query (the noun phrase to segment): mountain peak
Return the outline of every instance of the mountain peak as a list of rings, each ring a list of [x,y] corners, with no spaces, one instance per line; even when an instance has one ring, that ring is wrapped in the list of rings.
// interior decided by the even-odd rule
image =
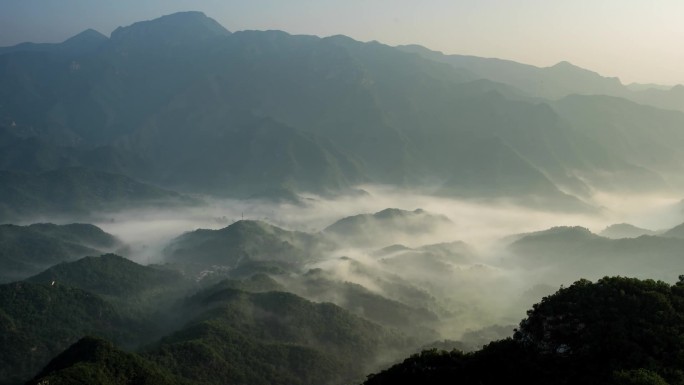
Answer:
[[[552,66],[546,69],[551,70],[559,71],[567,73],[578,73],[589,74],[593,75],[600,76],[599,74],[587,69],[575,65],[568,61],[561,61]]]
[[[75,35],[58,45],[59,49],[67,52],[76,53],[83,53],[90,52],[97,49],[109,40],[108,37],[93,29],[88,29],[76,35]]]
[[[561,61],[552,66],[552,68],[581,68],[579,67],[578,67],[568,61]]]
[[[227,36],[231,33],[213,19],[208,17],[203,12],[192,11],[175,13],[151,20],[138,22],[126,27],[120,27],[112,32],[111,39],[119,44],[149,45],[147,44],[177,45],[188,44],[213,38]]]
[[[108,40],[107,36],[93,29],[87,29],[65,40],[62,44],[68,44],[90,42],[103,42]]]

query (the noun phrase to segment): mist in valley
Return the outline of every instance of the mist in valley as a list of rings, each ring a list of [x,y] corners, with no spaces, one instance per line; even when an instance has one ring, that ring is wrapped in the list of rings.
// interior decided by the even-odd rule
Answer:
[[[593,255],[591,250],[579,250],[576,258],[592,258],[591,264],[574,263],[552,246],[534,251],[543,254],[554,263],[519,262],[527,257],[509,246],[527,234],[558,227],[582,227],[597,235],[610,225],[624,223],[655,231],[669,229],[684,221],[679,197],[654,194],[626,195],[596,193],[591,203],[598,208],[594,214],[537,210],[501,201],[471,201],[436,197],[385,186],[359,186],[365,193],[332,198],[303,194],[299,203],[277,203],[255,200],[224,200],[204,197],[205,205],[168,210],[144,209],[100,214],[97,226],[121,239],[128,247],[123,251],[126,257],[143,265],[168,263],[169,244],[182,234],[200,229],[220,230],[241,221],[260,221],[287,230],[324,236],[335,244],[292,271],[271,276],[285,289],[317,302],[332,302],[364,316],[364,311],[340,290],[312,290],[306,286],[313,273],[330,283],[358,285],[369,292],[410,307],[427,311],[436,318],[422,322],[424,327],[437,333],[425,333],[420,337],[438,340],[470,340],[472,349],[487,341],[487,333],[497,326],[496,337],[506,337],[531,306],[563,285],[567,286],[581,278],[594,280],[604,276],[625,275],[675,282],[680,272],[658,264],[647,258],[636,264]],[[365,223],[361,234],[352,233],[336,234],[331,225],[341,219],[378,213],[393,207],[404,213],[427,215],[411,225],[390,225],[375,222]],[[237,266],[223,267],[206,265],[203,272],[215,270],[229,279]],[[415,291],[430,299],[423,303],[422,297],[407,295],[406,291]]]

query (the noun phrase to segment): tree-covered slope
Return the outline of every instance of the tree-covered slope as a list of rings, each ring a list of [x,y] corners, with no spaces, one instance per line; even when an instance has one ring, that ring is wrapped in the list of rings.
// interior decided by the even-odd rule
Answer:
[[[193,283],[180,272],[159,266],[143,266],[115,254],[106,254],[97,257],[91,256],[83,258],[73,262],[58,264],[26,280],[28,282],[46,284],[54,283],[75,287],[113,301],[120,306],[135,308],[142,307],[160,308],[168,301],[180,298],[193,288]]]
[[[136,331],[138,326],[136,322],[120,315],[113,306],[97,296],[82,290],[59,284],[36,284],[25,282],[17,282],[0,285],[0,347],[0,379],[7,384],[21,383],[37,373],[50,359],[85,335],[96,335],[127,344],[141,336]]]
[[[680,337],[684,326],[684,293],[681,281],[672,286],[660,281],[642,280],[616,277],[601,279],[595,283],[581,280],[534,305],[511,339],[494,342],[473,353],[427,351],[413,356],[381,373],[370,376],[365,384],[417,384],[421,383],[442,384],[452,383],[473,384],[494,384],[506,382],[537,384],[684,384],[682,355],[684,344]]]
[[[229,288],[198,293],[186,301],[188,308],[198,315],[181,330],[174,333],[147,349],[145,357],[196,383],[209,384],[234,383],[267,384],[339,384],[357,380],[387,354],[406,348],[405,339],[374,324],[357,317],[334,305],[327,303],[316,304],[290,293],[278,292],[248,293]]]
[[[107,254],[99,257],[86,257],[73,262],[60,263],[24,281],[0,286],[0,338],[2,346],[11,346],[13,349],[3,349],[0,354],[0,383],[15,384],[26,380],[36,373],[51,358],[85,335],[90,335],[105,338],[129,349],[153,341],[183,325],[184,315],[176,313],[175,303],[196,290],[195,282],[188,279],[179,272],[159,266],[142,266],[115,254]],[[92,370],[75,364],[76,368],[69,369],[67,374],[59,374],[60,378],[84,374]],[[107,366],[112,362],[89,361],[95,357],[78,357],[88,362],[87,367],[100,365]],[[91,375],[115,376],[122,373],[106,374],[97,371]]]
[[[91,337],[84,337],[54,358],[50,362],[37,376],[27,383],[32,385],[45,384],[67,385],[76,384],[92,384],[111,385],[126,384],[159,385],[190,384],[172,375],[163,369],[133,353],[125,352],[115,347],[112,343],[102,339]]]

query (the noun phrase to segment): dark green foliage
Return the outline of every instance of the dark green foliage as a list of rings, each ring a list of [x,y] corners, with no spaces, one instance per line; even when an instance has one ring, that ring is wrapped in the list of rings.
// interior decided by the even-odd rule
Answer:
[[[457,376],[467,356],[462,352],[455,350],[449,352],[432,349],[423,351],[419,354],[415,354],[406,359],[400,364],[394,366],[390,369],[375,375],[370,375],[365,383],[369,385],[380,384],[433,384],[437,385],[442,384],[453,383],[457,381]]]
[[[86,224],[55,225],[51,224],[35,224],[30,226],[0,225],[0,282],[23,279],[59,262],[72,261],[83,256],[99,254],[103,251],[110,251],[122,246],[118,240],[95,226]]]
[[[615,372],[613,376],[614,384],[619,385],[668,385],[668,383],[660,376],[656,373],[642,368],[634,370],[622,371]]]
[[[183,329],[161,340],[159,344],[149,348],[145,356],[178,374],[198,383],[216,384],[225,383],[278,384],[338,384],[356,380],[375,365],[379,352],[385,354],[406,347],[403,339],[376,325],[351,315],[333,304],[315,304],[289,293],[275,292],[248,294],[222,285],[206,290],[188,299],[187,304],[198,316]]]
[[[684,384],[684,287],[681,281],[673,286],[657,281],[615,277],[602,279],[594,283],[581,280],[534,305],[515,333],[513,338],[492,343],[473,353],[426,351],[368,379],[367,384],[408,384],[429,383],[496,384],[504,382],[538,384]]]
[[[54,359],[31,383],[48,380],[52,383],[177,383],[179,378],[188,383],[209,384],[241,383],[262,384],[340,384],[353,382],[388,360],[409,350],[410,342],[402,335],[362,319],[330,303],[315,304],[290,293],[269,291],[281,287],[264,273],[239,280],[225,280],[193,295],[176,305],[160,303],[162,314],[176,319],[167,323],[187,322],[174,332],[162,324],[150,329],[149,319],[124,317],[136,304],[136,299],[164,287],[177,297],[183,294],[167,286],[173,275],[154,267],[142,267],[113,254],[96,258],[86,258],[70,264],[61,264],[33,278],[38,281],[55,279],[55,285],[37,285],[26,282],[13,285],[65,293],[58,302],[54,294],[47,294],[49,306],[34,297],[17,305],[0,303],[1,340],[18,348],[8,353],[6,370],[23,358],[20,354],[38,344],[45,344],[66,333],[63,344],[44,354],[42,362],[22,363],[27,367],[14,377],[7,377],[7,384],[17,383],[33,374],[53,356],[83,335],[98,335],[128,346],[135,342],[145,341],[162,330],[169,335],[143,349],[140,356],[119,351],[107,343],[89,338],[82,340]],[[97,313],[99,323],[88,318],[90,301],[105,307]],[[46,308],[45,313],[56,313],[48,320],[36,321],[33,308]],[[112,305],[97,296],[66,286],[67,282],[102,294]],[[236,288],[256,291],[249,294]],[[132,303],[126,303],[123,298],[130,298]],[[149,311],[155,307],[140,307]],[[11,313],[4,312],[5,308],[12,309]],[[107,281],[122,283],[117,286]]]
[[[281,291],[285,291],[283,286],[268,275],[264,273],[256,273],[246,278],[240,279],[226,279],[204,290],[204,293],[217,292],[227,289],[233,289],[248,292],[258,292]]]
[[[132,332],[139,327],[136,322],[121,316],[114,307],[95,295],[78,289],[58,284],[35,284],[23,282],[0,285],[0,347],[0,378],[3,383],[16,383],[31,377],[54,356],[86,334],[96,335],[118,341],[130,341],[141,337]]]
[[[94,384],[103,385],[133,384],[148,385],[159,385],[190,384],[172,375],[163,369],[133,353],[128,353],[118,349],[108,341],[91,337],[84,337],[56,357],[32,380],[27,384],[34,385],[44,384],[67,385],[77,384],[90,385]]]
[[[432,349],[413,355],[399,364],[381,373],[369,376],[365,384],[371,385],[388,384],[433,384],[438,385],[455,384],[489,384],[512,383],[520,384],[525,383],[534,384],[555,383],[541,380],[545,375],[543,367],[531,359],[531,353],[509,339],[490,343],[481,351],[473,353],[463,353],[457,350],[453,350],[449,352]],[[529,375],[530,371],[541,378],[535,378]]]
[[[16,383],[33,375],[52,357],[84,335],[94,335],[110,339],[123,346],[132,347],[151,342],[178,326],[180,316],[171,311],[173,304],[195,287],[178,272],[155,266],[142,266],[124,258],[111,254],[98,257],[86,257],[74,262],[59,264],[23,282],[0,286],[0,345],[13,348],[0,351],[0,378],[7,378],[6,383]],[[50,225],[39,225],[38,228],[48,228],[54,232],[59,232]],[[68,373],[80,373],[78,368],[71,368]],[[66,378],[67,374],[60,374],[60,378]]]
[[[175,305],[181,299],[197,289],[197,283],[178,271],[160,266],[143,266],[127,259],[113,254],[107,254],[99,257],[87,257],[71,263],[61,263],[35,276],[28,278],[28,282],[71,286],[94,294],[105,300],[122,316],[130,320],[123,332],[135,335],[135,339],[120,341],[126,347],[133,347],[149,343],[182,326],[184,315],[179,313]]]
[[[87,257],[74,262],[58,264],[35,276],[28,278],[28,282],[49,284],[53,282],[78,288],[96,294],[105,298],[114,300],[122,305],[137,306],[147,303],[159,306],[159,301],[165,298],[178,298],[188,291],[192,286],[180,272],[155,266],[143,266],[127,259],[114,254],[106,254],[99,257]]]
[[[337,376],[338,367],[319,351],[304,346],[262,341],[214,323],[202,323],[185,329],[180,333],[173,335],[177,340],[164,340],[163,344],[153,355],[148,355],[149,359],[170,370],[177,375],[190,379],[192,383],[203,384],[243,383],[258,384],[314,384],[329,383],[330,379]]]
[[[662,282],[622,278],[605,278],[594,284],[586,280],[580,281],[535,305],[516,333],[515,339],[557,362],[560,370],[585,383],[607,381],[615,370],[645,368],[664,376],[670,382],[679,384],[684,382],[683,362],[684,356],[684,292],[680,286],[670,286]]]

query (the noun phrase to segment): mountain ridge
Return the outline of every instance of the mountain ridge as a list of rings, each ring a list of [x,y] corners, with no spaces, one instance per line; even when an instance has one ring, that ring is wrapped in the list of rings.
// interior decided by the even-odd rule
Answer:
[[[519,89],[494,76],[484,79],[475,71],[376,42],[364,43],[342,36],[324,37],[293,35],[280,31],[244,31],[231,33],[203,13],[194,12],[169,15],[119,28],[100,48],[75,60],[46,52],[38,56],[16,53],[0,54],[0,81],[7,85],[0,92],[0,141],[5,149],[26,148],[30,155],[3,154],[0,164],[12,171],[20,167],[47,168],[51,159],[69,166],[82,166],[86,163],[174,190],[242,198],[280,192],[284,200],[300,192],[331,196],[349,191],[360,183],[374,183],[444,192],[449,197],[468,198],[491,195],[528,206],[588,209],[574,198],[588,199],[593,190],[630,185],[653,189],[684,183],[671,166],[684,162],[684,155],[675,150],[683,139],[675,135],[664,139],[672,149],[664,154],[655,153],[661,139],[638,137],[646,142],[642,151],[611,151],[614,142],[607,136],[589,135],[575,115],[564,112],[563,104],[535,96],[536,76],[558,77],[558,88],[585,88],[586,93],[615,88],[617,81],[563,62],[544,71],[528,66],[493,60],[493,68],[511,65],[533,79]],[[498,176],[496,162],[505,151],[517,162],[510,179],[534,177],[539,183],[522,192]],[[660,122],[677,125],[684,122],[684,116],[670,117],[668,112],[639,110],[637,114],[652,114]],[[610,123],[621,118],[608,108],[598,112]],[[458,182],[467,174],[478,175],[468,187]],[[484,156],[465,156],[468,150],[480,146]],[[651,162],[652,156],[669,157],[668,162]],[[494,189],[483,182],[500,180]],[[501,145],[485,146],[490,141],[499,141]],[[643,128],[643,119],[631,119]]]

